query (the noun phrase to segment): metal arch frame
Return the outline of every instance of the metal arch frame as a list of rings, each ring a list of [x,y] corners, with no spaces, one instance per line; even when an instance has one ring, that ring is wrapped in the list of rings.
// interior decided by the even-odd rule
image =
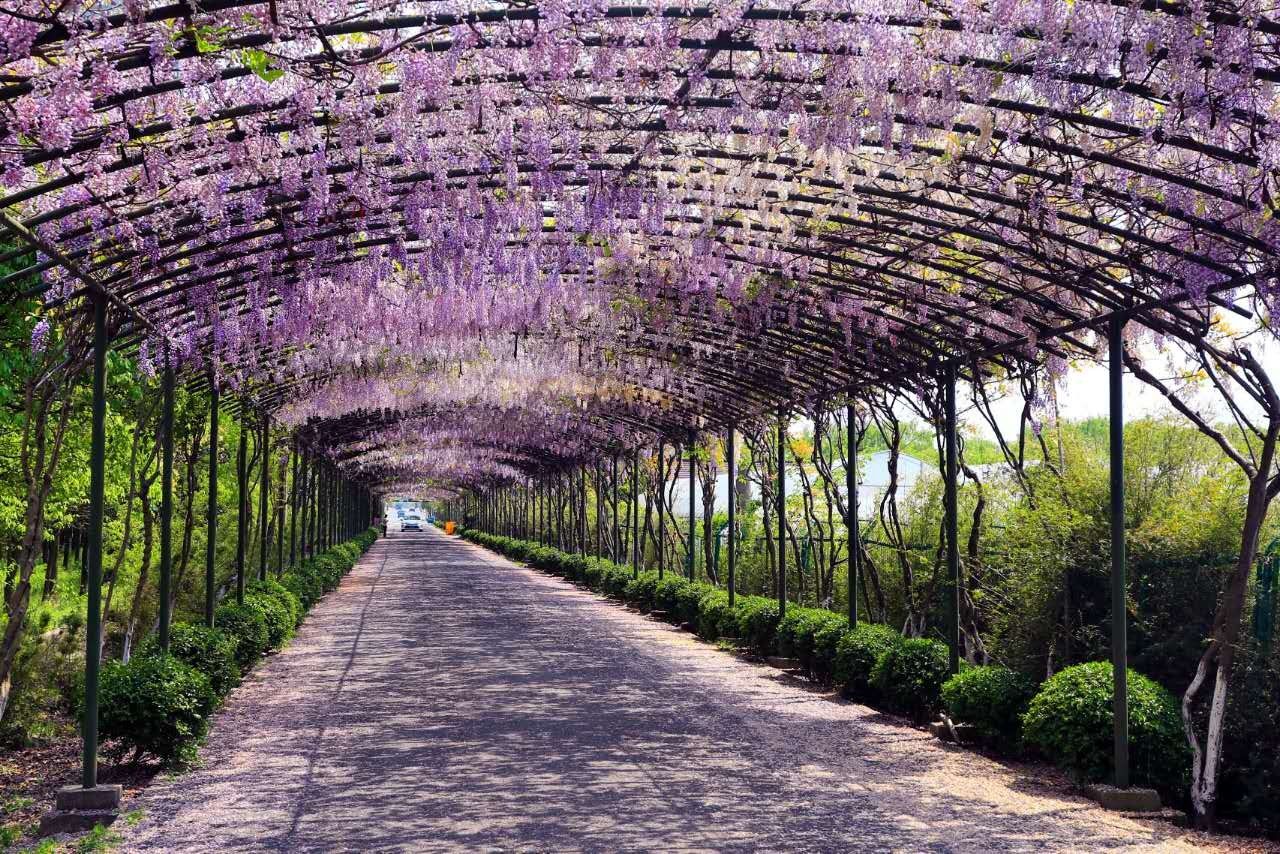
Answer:
[[[1124,705],[1124,576],[1123,529],[1123,468],[1119,465],[1124,444],[1118,416],[1122,409],[1119,376],[1122,365],[1120,328],[1126,318],[1139,317],[1148,324],[1185,335],[1201,334],[1203,320],[1180,310],[1177,304],[1186,292],[1176,293],[1153,301],[1150,288],[1124,287],[1124,282],[1101,280],[1098,288],[1091,287],[1088,266],[1075,264],[1044,263],[1053,259],[1036,255],[1036,247],[1030,244],[1016,248],[1028,263],[1044,263],[1044,274],[1030,268],[1020,272],[1032,279],[1046,278],[1050,270],[1067,269],[1081,275],[1080,289],[1065,286],[1088,305],[1102,307],[1091,315],[1058,309],[1053,321],[1043,323],[1036,329],[1051,332],[1051,337],[1065,340],[1072,347],[1071,332],[1098,326],[1106,321],[1110,340],[1112,406],[1113,595],[1119,603],[1114,606],[1113,643],[1120,638],[1115,648],[1116,709],[1114,714],[1116,751],[1117,783],[1123,787],[1127,783],[1127,753],[1121,749],[1128,747],[1124,729],[1127,711]],[[97,596],[101,588],[102,436],[105,352],[108,346],[107,301],[112,301],[117,309],[132,314],[134,328],[128,334],[137,336],[139,329],[152,322],[122,295],[104,287],[96,275],[107,272],[110,283],[120,280],[110,276],[112,265],[124,266],[128,253],[107,254],[101,264],[89,260],[90,248],[74,249],[69,253],[50,254],[50,264],[60,265],[86,285],[81,296],[86,296],[94,307],[94,410],[91,491],[91,528],[97,532],[90,538],[90,619],[87,634],[90,640],[86,658],[85,787],[91,787],[96,781]],[[843,225],[853,229],[879,229],[880,219],[894,220],[895,228],[877,232],[912,239],[944,242],[955,234],[965,232],[984,246],[999,246],[994,239],[969,225],[976,209],[959,204],[960,198],[972,203],[987,202],[995,206],[988,214],[1000,226],[1025,234],[1047,239],[1084,254],[1084,257],[1106,257],[1102,248],[1067,235],[1046,235],[1037,229],[1022,229],[1016,219],[1002,219],[1005,211],[1026,208],[1003,197],[959,185],[942,185],[929,181],[915,191],[896,191],[885,188],[859,187],[859,195],[877,195],[905,203],[904,209],[874,208],[872,221],[848,220]],[[881,375],[874,382],[894,386],[907,375],[917,375],[926,366],[941,366],[946,376],[948,513],[948,562],[952,564],[952,593],[957,596],[961,583],[956,555],[955,489],[956,491],[954,382],[960,362],[976,364],[979,358],[997,361],[1029,343],[1025,336],[1014,336],[1013,340],[994,341],[989,335],[982,338],[977,349],[953,346],[964,336],[959,334],[963,323],[983,327],[968,313],[953,306],[939,313],[927,330],[923,324],[912,324],[909,319],[893,314],[894,302],[884,301],[879,311],[898,325],[895,334],[905,335],[918,350],[912,352],[914,364],[897,376]],[[672,428],[696,416],[701,421],[706,408],[701,396],[690,394],[690,389],[711,387],[719,396],[742,396],[745,388],[756,396],[751,406],[727,412],[731,427],[749,409],[759,406],[757,415],[770,412],[769,404],[780,403],[784,407],[795,400],[798,392],[832,391],[825,374],[802,374],[797,382],[788,375],[784,383],[767,383],[762,385],[752,376],[744,383],[742,373],[721,369],[711,358],[695,362],[696,370],[673,375],[672,387],[658,390],[671,404],[672,417],[661,421],[656,418],[657,412],[613,413],[609,420],[593,412],[586,424],[603,430],[603,424],[631,421],[639,428],[665,439]],[[794,354],[810,354],[820,351],[834,355],[840,350],[830,326],[817,316],[806,316],[797,329],[756,329],[750,343],[764,343],[766,373],[778,364],[787,364]],[[539,20],[537,7],[508,8],[457,16],[430,15],[378,21],[358,20],[317,27],[317,32],[367,32],[405,27],[435,26],[438,28],[461,23],[480,25]],[[1223,199],[1248,211],[1251,202],[1227,196],[1205,183],[1183,178],[1160,169],[1147,168],[1143,163],[1101,152],[1086,152],[1074,146],[1033,135],[1020,137],[1019,143],[1026,150],[1044,151],[1051,156],[1070,157],[1111,165],[1133,174],[1150,174],[1162,180],[1180,182],[1192,190]],[[1162,252],[1194,262],[1230,278],[1216,287],[1224,290],[1257,274],[1246,265],[1239,267],[1220,264],[1210,257],[1180,251],[1169,252],[1140,230],[1115,228],[1095,218],[1081,217],[1068,213],[1061,217],[1092,234],[1106,235],[1122,242],[1136,243],[1148,252]],[[826,253],[823,259],[829,263],[828,276],[816,282],[814,288],[835,289],[838,285],[874,290],[879,276],[892,275],[895,279],[915,280],[921,287],[926,283],[900,270],[888,271],[893,258],[888,258],[880,265],[855,252],[852,259]],[[329,445],[331,461],[335,455],[334,446],[343,444],[341,439],[368,431],[375,418],[403,419],[403,413],[353,413],[350,417],[310,424],[299,430],[297,440],[305,445],[308,438],[312,446]],[[340,481],[336,462],[322,464],[323,502],[316,500],[316,511],[327,513],[327,522],[319,531],[322,543],[351,528],[349,514],[339,519],[332,513],[343,505],[335,503],[351,497],[350,480]],[[1149,221],[1179,221],[1192,229],[1212,234],[1265,255],[1267,249],[1249,236],[1203,220],[1192,222],[1192,216],[1150,200],[1140,200],[1139,206]],[[736,348],[739,344],[738,329],[718,324],[706,311],[701,316],[690,314],[684,318],[693,328],[687,330],[682,345],[689,353],[697,346],[721,359],[730,357],[715,346],[717,334],[729,329],[734,333],[732,340]],[[731,74],[727,78],[704,74],[715,70],[706,68],[719,50],[760,50],[751,40],[720,32],[710,38],[681,38],[679,46],[684,51],[707,51],[700,74],[703,79],[735,80]],[[631,96],[630,106],[664,106],[689,111],[733,107],[732,100],[712,96],[690,98],[687,80],[675,97],[664,100]],[[1059,79],[1099,89],[1122,90],[1158,104],[1162,100],[1142,85],[1090,74],[1060,74]],[[638,349],[638,358],[659,361],[674,356],[672,341],[661,341],[655,330],[639,325],[629,343]],[[837,15],[822,14],[815,17],[799,11],[748,10],[746,19],[801,22],[837,20]],[[1172,148],[1187,148],[1216,161],[1232,160],[1231,152],[1211,149],[1180,137],[1156,141]],[[29,200],[59,187],[76,183],[74,174],[0,200],[0,204],[12,205],[21,200]],[[796,218],[812,217],[815,208],[826,203],[817,197],[788,196],[795,199],[784,215]],[[835,386],[866,387],[870,365],[851,363]],[[1119,252],[1111,253],[1111,263],[1120,263],[1142,282],[1161,277],[1152,269],[1140,269],[1140,258],[1126,258]],[[713,20],[713,11],[705,6],[693,10],[659,9],[657,16],[676,20]],[[1049,308],[1038,289],[1010,287],[1008,301],[1019,300],[1048,312]],[[781,511],[785,494],[785,428],[778,428],[778,499]],[[536,458],[535,454],[547,450],[537,446],[493,449],[514,463]],[[145,17],[156,22],[189,14],[184,3],[148,10]],[[1185,14],[1182,5],[1161,0],[1145,0],[1140,6],[1144,10],[1163,14]],[[1023,173],[1039,179],[1062,185],[1062,177],[1037,165],[1011,164]],[[284,263],[296,263],[302,256],[295,257],[286,233],[281,245],[254,247],[252,255],[285,251]],[[226,252],[228,245],[181,246],[178,257],[193,260],[207,252]],[[118,68],[139,67],[145,61],[145,50],[125,50],[114,63]],[[946,29],[960,26],[958,23],[890,19],[891,27],[919,28],[928,24]],[[263,386],[258,405],[283,400],[285,385]],[[268,454],[263,446],[261,503],[262,502],[262,526],[268,525],[265,510],[267,498]],[[244,446],[247,432],[241,429],[240,516],[246,512]],[[10,218],[5,219],[9,230],[39,247],[39,239],[28,230],[28,226]],[[921,206],[958,217],[957,222],[928,223],[920,214]],[[1002,74],[1026,75],[1036,70],[1030,62],[998,65]],[[205,10],[255,5],[244,0],[210,0],[204,4]],[[75,154],[74,151],[33,153],[28,162],[48,162]],[[912,128],[931,127],[919,117],[894,114],[894,123]],[[990,70],[997,65],[981,57],[959,56],[957,63]],[[957,197],[956,204],[925,199],[922,190],[941,190]],[[1251,69],[1249,73],[1263,81],[1280,82],[1280,72],[1272,68]],[[611,7],[605,17],[637,16],[648,11],[636,7]],[[551,459],[561,470],[577,467],[591,458],[560,457]],[[51,28],[37,38],[37,43],[44,46],[55,45],[61,36],[68,34]],[[179,281],[170,291],[176,304],[191,282],[183,283],[187,267],[175,274]],[[1036,105],[1002,101],[996,108],[1019,113],[1036,110]],[[1280,34],[1280,24],[1265,17],[1253,23],[1269,35]],[[634,133],[669,134],[665,119],[646,128],[630,128]],[[772,243],[781,232],[748,223],[747,232],[756,232]],[[165,358],[166,410],[172,409],[172,373]],[[231,41],[235,47],[268,42],[265,33]],[[982,287],[981,276],[947,266],[946,272],[972,280],[975,287]],[[0,88],[0,102],[22,94],[23,84]],[[141,221],[163,209],[163,205],[132,212],[126,215]],[[1256,122],[1262,117],[1235,109],[1228,119]],[[244,116],[270,110],[270,105],[238,105]],[[243,563],[244,520],[241,519],[239,592],[243,592]],[[786,608],[785,571],[779,573],[779,609]],[[620,167],[597,164],[620,171],[625,177],[640,155],[632,152],[632,159]],[[273,229],[255,235],[251,228],[248,236],[238,235],[236,241],[252,241],[272,234]],[[224,77],[241,76],[249,72],[243,67],[223,68]],[[122,27],[129,23],[127,16],[111,16],[108,27]],[[954,668],[958,650],[957,624],[953,622],[952,655]],[[716,224],[721,228],[738,228],[730,213]],[[45,223],[76,213],[74,209],[44,216]],[[1228,24],[1241,24],[1222,13],[1211,13],[1215,20]],[[982,164],[984,168],[1009,169],[1010,165],[993,160]],[[234,286],[227,305],[231,310],[242,296]],[[165,441],[171,442],[171,412],[166,412]],[[194,55],[194,45],[179,49],[178,60]],[[24,269],[14,276],[38,273],[44,264]],[[81,141],[85,152],[102,143],[91,139]],[[771,48],[777,52],[800,51],[793,44]],[[166,459],[165,490],[169,489],[171,461]],[[992,137],[1007,142],[1010,137],[1004,131],[993,131]],[[917,153],[936,154],[927,145],[913,146]],[[1000,302],[980,303],[989,311],[1002,309]],[[1035,346],[1045,349],[1045,335],[1036,335]],[[858,279],[849,279],[848,268],[861,269]],[[586,512],[580,512],[585,550]],[[835,276],[830,269],[832,263],[842,267],[843,275]],[[849,241],[828,240],[840,248],[850,248]],[[728,153],[716,152],[713,159],[732,160]],[[359,479],[370,472],[356,470],[348,478]],[[1033,29],[1020,34],[1023,38],[1039,38]],[[297,384],[315,381],[312,374],[297,379]],[[1107,188],[1091,188],[1100,197],[1108,196]],[[1108,197],[1123,210],[1122,200],[1113,193]],[[690,490],[690,524],[693,523],[693,490]],[[817,48],[807,51],[816,55],[835,52]],[[265,571],[266,543],[264,537],[261,569]],[[973,134],[978,129],[961,125],[962,133]],[[794,174],[782,179],[789,187],[794,186]],[[413,175],[396,177],[405,183],[413,183]],[[171,514],[171,502],[164,501],[164,515]],[[181,244],[186,238],[177,235],[169,245]],[[693,538],[690,536],[690,572],[693,562]],[[716,236],[726,246],[735,245],[731,239]],[[89,235],[65,236],[74,243]],[[291,38],[310,38],[305,29]],[[732,206],[715,206],[719,214],[728,211]],[[1057,120],[1074,121],[1074,116],[1054,116]],[[1011,357],[1004,366],[1016,366],[1018,359]],[[127,156],[121,160],[121,169],[131,165]],[[926,225],[938,225],[943,230],[930,232]],[[140,291],[148,285],[124,289],[126,292]],[[306,240],[325,238],[317,237],[309,229]],[[84,269],[79,266],[81,258],[91,261]],[[283,220],[276,224],[281,232],[287,231]],[[680,239],[666,231],[663,237],[670,240]],[[784,512],[779,512],[779,525],[785,525]],[[585,501],[585,481],[578,500]],[[121,105],[133,96],[114,99]],[[271,263],[279,263],[274,254],[267,254]],[[918,232],[906,224],[913,223],[922,230]],[[786,247],[789,252],[799,251],[797,246]],[[1117,6],[1125,5],[1122,0],[1111,0]],[[803,85],[815,84],[814,80],[800,81]],[[785,555],[785,537],[779,537]],[[778,175],[770,175],[767,180],[778,181]],[[803,168],[803,164],[790,163],[793,168]],[[397,226],[383,226],[383,233]],[[874,143],[863,141],[864,146],[874,147]],[[512,50],[507,42],[500,49]],[[180,139],[173,148],[183,148]],[[813,110],[812,100],[804,108]],[[839,192],[847,188],[827,187]],[[882,251],[881,257],[895,254]],[[484,487],[484,481],[472,485]],[[883,300],[884,288],[878,290]],[[432,42],[433,49],[442,43]],[[697,202],[706,205],[705,197]]]

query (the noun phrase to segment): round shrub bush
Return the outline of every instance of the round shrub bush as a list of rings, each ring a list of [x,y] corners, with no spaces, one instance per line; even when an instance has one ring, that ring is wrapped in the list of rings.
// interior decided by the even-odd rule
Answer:
[[[787,611],[787,618],[778,624],[778,653],[800,659],[800,664],[810,677],[814,677],[817,664],[814,660],[815,648],[819,631],[831,626],[833,630],[844,631],[849,627],[849,621],[836,613],[823,608],[796,608],[800,612],[795,621],[791,621],[791,611]]]
[[[800,658],[802,650],[802,638],[807,635],[811,636],[814,621],[820,616],[818,609],[793,606],[787,609],[786,616],[778,622],[776,633],[776,648],[780,656]]]
[[[620,598],[624,596],[627,586],[632,580],[631,571],[615,564],[606,562],[606,566],[602,572],[601,585],[602,592],[611,597]]]
[[[710,641],[718,640],[724,633],[723,627],[733,618],[733,610],[729,608],[728,596],[726,592],[713,589],[703,593],[698,603],[698,616],[696,622],[698,635],[704,639]]]
[[[316,556],[312,561],[312,571],[320,581],[325,592],[329,592],[337,587],[346,571],[349,567],[343,565],[343,561],[331,551]]]
[[[653,610],[658,579],[656,572],[644,571],[629,582],[624,593],[626,600],[636,606],[646,610]]]
[[[950,659],[948,647],[938,642],[925,638],[908,638],[892,646],[881,655],[872,671],[871,682],[875,690],[892,711],[909,716],[917,722],[922,722],[938,712],[941,702],[941,688],[950,676]]]
[[[291,627],[296,627],[301,621],[304,614],[300,598],[293,593],[280,582],[274,579],[269,578],[265,580],[258,580],[249,584],[246,589],[248,593],[259,594],[269,596],[279,602],[286,610],[289,616]]]
[[[677,591],[675,609],[675,618],[682,624],[692,624],[696,627],[699,617],[699,609],[702,598],[708,593],[716,589],[708,585],[694,582],[688,582]]]
[[[1032,700],[1023,718],[1024,741],[1084,782],[1101,782],[1113,779],[1113,671],[1111,662],[1090,662],[1062,670],[1045,682]],[[1151,787],[1173,795],[1181,795],[1189,779],[1189,749],[1183,731],[1178,703],[1167,690],[1134,670],[1128,672],[1131,783]]]
[[[207,732],[209,718],[218,700],[208,678],[196,669],[172,656],[158,654],[134,657],[127,663],[112,660],[103,667],[100,679],[99,731],[101,739],[115,741],[112,752],[118,760],[132,750],[136,756],[150,754],[166,765],[194,758],[195,749]]]
[[[268,636],[268,650],[279,650],[293,634],[295,622],[287,606],[275,597],[262,593],[247,593],[245,599],[246,604],[257,608],[263,615],[266,624]]]
[[[838,643],[849,630],[847,619],[833,614],[834,619],[826,619],[819,624],[812,636],[812,645],[810,674],[813,679],[825,685],[833,683]]]
[[[745,641],[760,655],[772,655],[776,648],[776,634],[780,616],[776,600],[763,597],[751,596],[738,599],[736,635]]]
[[[529,564],[540,571],[558,574],[560,573],[560,553],[549,546],[537,546],[529,550]]]
[[[588,560],[584,556],[564,553],[560,553],[558,567],[553,571],[570,581],[577,582],[581,581],[585,576],[588,564]]]
[[[686,595],[686,588],[691,586],[687,580],[677,575],[666,574],[657,584],[655,589],[654,600],[655,609],[667,612],[672,620],[678,620],[679,616],[681,597]]]
[[[832,677],[835,683],[842,686],[846,696],[873,699],[871,676],[876,663],[882,655],[902,640],[900,634],[887,626],[860,622],[855,628],[842,634],[836,643]]]
[[[1036,692],[1036,685],[1032,679],[1007,668],[998,666],[967,667],[946,681],[942,687],[942,703],[948,714],[953,720],[974,726],[983,739],[1005,748],[1014,748],[1020,743],[1022,725],[1021,720]]]
[[[183,622],[171,625],[169,654],[176,659],[196,669],[208,678],[212,689],[219,698],[224,697],[239,684],[241,673],[235,657],[236,641],[220,630],[200,624]],[[138,655],[151,656],[159,654],[158,636],[152,634],[144,643]]]
[[[600,590],[603,570],[599,560],[594,558],[588,558],[583,561],[582,573],[580,577],[580,583],[593,590]]]
[[[270,647],[270,638],[267,619],[262,609],[250,599],[246,599],[243,605],[233,601],[219,606],[215,612],[215,626],[236,641],[235,659],[242,673],[247,673]]]
[[[303,613],[308,610],[324,595],[323,588],[318,578],[301,568],[284,573],[280,581],[281,585],[299,599]]]

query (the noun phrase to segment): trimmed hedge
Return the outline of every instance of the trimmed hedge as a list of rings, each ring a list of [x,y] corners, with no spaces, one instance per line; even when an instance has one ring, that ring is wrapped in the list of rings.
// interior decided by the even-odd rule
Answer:
[[[735,619],[735,627],[737,636],[748,644],[753,650],[762,655],[769,655],[775,653],[777,627],[781,617],[777,601],[770,598],[755,596],[747,596],[738,598]]]
[[[696,624],[696,630],[699,636],[708,641],[714,641],[726,635],[726,628],[732,625],[734,611],[729,607],[728,593],[718,590],[711,590],[703,594],[698,603],[698,616]]]
[[[215,610],[214,624],[236,642],[235,660],[242,673],[247,673],[267,651],[270,645],[270,637],[266,613],[253,597],[246,597],[243,603],[233,601],[222,604]]]
[[[276,579],[269,578],[265,580],[256,580],[245,587],[248,594],[261,594],[276,600],[286,611],[290,627],[295,629],[301,621],[304,614],[301,599]]]
[[[137,756],[150,754],[165,764],[189,760],[208,730],[208,720],[219,700],[207,676],[173,656],[157,654],[135,656],[127,663],[117,660],[106,663],[100,675],[99,738],[115,742],[111,752],[118,760],[131,750]]]
[[[1112,734],[1113,670],[1111,662],[1091,662],[1064,669],[1045,682],[1022,717],[1024,738],[1028,744],[1084,782],[1110,781],[1114,775]],[[1181,797],[1189,781],[1190,765],[1189,748],[1184,736],[1178,703],[1167,690],[1134,670],[1128,671],[1131,782],[1135,785],[1154,787],[1166,796]]]
[[[225,696],[240,683],[241,673],[235,657],[237,643],[235,639],[220,630],[195,623],[176,623],[171,626],[169,654],[178,660],[196,669],[208,678],[212,689],[219,699]],[[153,656],[159,654],[158,636],[153,634],[146,639],[139,651],[138,656]]]
[[[1015,749],[1020,745],[1022,734],[1022,718],[1036,692],[1036,683],[1025,675],[1000,666],[966,667],[942,685],[942,702],[949,716],[956,721],[974,726],[984,741],[1007,750]]]
[[[901,634],[889,627],[875,624],[860,623],[854,630],[845,633],[837,640],[833,668],[833,678],[836,684],[841,685],[846,696],[866,700],[874,700],[874,692],[871,681],[872,673],[879,659],[902,640]]]
[[[872,672],[871,684],[891,710],[910,717],[917,722],[922,722],[938,712],[941,705],[941,688],[950,676],[949,648],[943,644],[927,638],[907,638],[892,646],[879,657]]]
[[[829,674],[834,664],[834,644],[838,642],[839,635],[848,631],[847,619],[828,610],[802,607],[792,607],[778,624],[776,645],[780,655],[797,658],[800,662],[807,676],[818,681],[827,681],[828,677],[820,678],[817,671],[822,670]],[[822,630],[827,630],[823,652],[824,661],[819,662],[817,656],[817,635]]]
[[[211,712],[267,650],[280,648],[290,638],[306,611],[327,590],[332,589],[378,537],[373,529],[298,565],[279,580],[255,581],[247,585],[244,603],[226,602],[215,611],[216,629],[193,623],[175,623],[171,628],[169,654],[161,654],[156,637],[148,637],[130,662],[108,662],[103,669],[100,685],[100,737],[113,741],[112,750],[121,756],[132,749],[137,755],[150,754],[165,764],[189,760],[206,733]]]

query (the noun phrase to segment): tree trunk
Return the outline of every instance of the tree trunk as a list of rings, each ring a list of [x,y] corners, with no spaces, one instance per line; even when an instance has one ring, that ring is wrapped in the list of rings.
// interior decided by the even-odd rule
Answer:
[[[52,595],[56,587],[59,569],[60,535],[56,532],[47,550],[45,578],[41,595],[42,601]]]
[[[34,376],[27,381],[24,399],[24,433],[21,448],[21,463],[26,489],[26,511],[24,517],[24,532],[16,562],[13,589],[5,599],[6,623],[0,650],[0,721],[7,709],[13,667],[25,630],[31,590],[30,582],[43,540],[46,503],[53,486],[53,475],[57,467],[72,409],[71,390],[73,375],[70,371],[58,382],[49,379],[37,395]],[[48,434],[48,419],[54,404],[60,400],[62,405],[51,438]]]
[[[714,522],[717,468],[709,452],[707,461],[701,468],[701,522],[703,534],[703,555],[705,571],[711,584],[719,585],[718,568],[715,564],[714,540]]]
[[[1250,481],[1239,555],[1215,614],[1211,642],[1199,660],[1195,675],[1182,697],[1182,714],[1184,726],[1193,754],[1191,796],[1197,826],[1211,831],[1215,826],[1218,774],[1221,761],[1226,710],[1231,674],[1250,577],[1258,552],[1260,532],[1276,485],[1267,478],[1274,460],[1276,434],[1274,429],[1268,436],[1263,452],[1263,463]],[[1214,686],[1210,700],[1208,721],[1202,744],[1197,735],[1193,711],[1195,703],[1212,670]]]

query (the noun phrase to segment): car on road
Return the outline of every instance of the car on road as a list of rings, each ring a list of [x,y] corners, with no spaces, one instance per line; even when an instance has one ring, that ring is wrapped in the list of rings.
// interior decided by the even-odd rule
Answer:
[[[401,531],[422,531],[424,522],[421,517],[413,515],[407,515],[402,518],[401,523]]]

